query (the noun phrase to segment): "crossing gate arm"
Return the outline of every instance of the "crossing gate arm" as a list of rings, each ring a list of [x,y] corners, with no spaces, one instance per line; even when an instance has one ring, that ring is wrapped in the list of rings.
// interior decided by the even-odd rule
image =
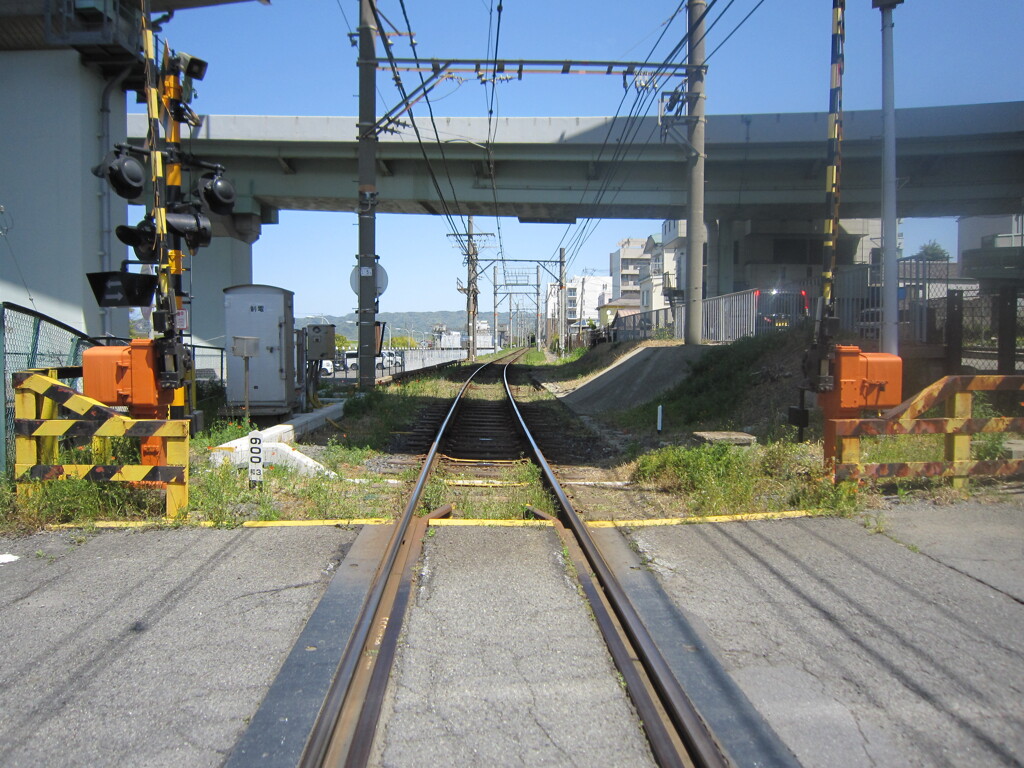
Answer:
[[[189,420],[132,419],[97,401],[81,394],[57,380],[53,375],[57,371],[49,370],[49,375],[33,371],[18,372],[12,376],[15,392],[15,477],[19,492],[28,492],[28,481],[55,480],[72,477],[97,482],[133,482],[158,484],[165,489],[165,509],[168,518],[174,518],[188,506]],[[82,465],[58,463],[58,438],[92,438],[94,446],[104,445],[113,437],[142,438],[161,438],[165,445],[166,465],[138,465],[107,463]],[[82,418],[57,418],[61,407]]]
[[[874,419],[834,419],[837,447],[835,469],[835,480],[868,478],[927,477],[953,477],[954,487],[962,487],[970,476],[1009,476],[1024,472],[1024,459],[971,461],[970,444],[972,435],[1024,431],[1024,418],[1014,417],[972,418],[972,393],[980,391],[1024,392],[1024,376],[1016,375],[946,376],[911,398]],[[866,464],[860,462],[860,441],[863,436],[945,434],[945,454],[944,461]],[[945,404],[945,416],[936,418],[918,418],[939,404]]]

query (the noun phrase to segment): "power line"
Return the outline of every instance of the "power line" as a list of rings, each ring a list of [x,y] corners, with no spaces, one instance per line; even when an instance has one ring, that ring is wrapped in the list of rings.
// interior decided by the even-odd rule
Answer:
[[[13,227],[13,222],[11,216],[7,212],[4,206],[0,204],[0,234],[7,246],[13,263],[25,290],[29,302],[34,309],[38,310],[31,291],[25,278],[13,246],[8,235],[9,230]]]
[[[724,38],[722,42],[705,57],[705,60],[710,59],[735,33],[753,14],[766,0],[759,0],[759,1],[731,32]]]
[[[627,143],[620,142],[612,159],[612,165],[607,173],[595,198],[595,204],[600,203],[621,166],[621,161],[625,156],[627,150],[632,147],[639,128],[639,117],[646,112],[653,98],[649,96],[645,99],[638,93],[626,122],[626,126],[620,136],[625,137],[628,131],[632,130],[632,137]],[[596,229],[601,220],[590,217],[579,227],[573,238],[569,241],[571,252],[567,261],[567,266],[573,262],[586,242]],[[733,29],[719,45],[712,51],[712,55],[719,50],[752,15],[762,5],[765,0],[760,0]],[[706,29],[702,38],[703,40],[714,26],[724,17],[736,0],[730,0],[726,6]],[[664,60],[669,61],[681,50],[683,45],[688,42],[689,31]],[[625,99],[624,95],[609,130],[599,155],[599,159],[603,151]],[[698,22],[703,21],[718,0],[711,0]],[[664,31],[649,54],[648,61],[664,36]],[[670,18],[669,23],[681,10],[682,2]],[[644,146],[640,145],[639,152],[644,152]],[[581,201],[585,197],[587,190],[585,189]],[[559,244],[565,240],[565,234]],[[705,56],[705,63],[710,56]]]
[[[449,226],[458,239],[462,237],[453,217],[429,158],[410,104],[408,108],[410,123],[413,128],[420,149],[433,185]],[[381,35],[387,57],[391,68],[394,81],[404,102],[409,104],[409,98],[401,79],[393,53],[391,44],[386,35]],[[405,6],[404,0],[400,0],[404,18],[409,29],[411,45],[415,56],[415,45]],[[453,200],[458,204],[453,184],[442,148],[442,160],[452,191]],[[376,20],[379,30],[381,26],[380,19],[376,6],[376,2],[370,2],[370,7]],[[440,145],[439,135],[431,107],[430,118],[435,134]]]

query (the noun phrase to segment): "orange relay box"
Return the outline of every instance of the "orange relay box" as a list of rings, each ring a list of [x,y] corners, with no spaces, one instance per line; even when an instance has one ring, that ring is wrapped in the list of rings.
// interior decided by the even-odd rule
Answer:
[[[154,341],[147,339],[133,339],[128,346],[98,346],[83,351],[83,389],[86,396],[111,406],[128,406],[135,411],[154,410],[170,405],[174,397],[174,390],[160,389],[157,376],[157,361]]]
[[[897,355],[885,353],[868,353],[855,346],[836,346],[834,371],[835,386],[832,391],[819,395],[819,400],[826,412],[830,410],[889,409],[902,403],[902,359]]]

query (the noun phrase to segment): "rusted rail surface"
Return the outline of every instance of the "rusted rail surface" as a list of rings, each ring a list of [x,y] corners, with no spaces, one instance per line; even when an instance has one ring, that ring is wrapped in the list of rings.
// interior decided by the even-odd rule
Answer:
[[[683,690],[634,607],[573,507],[532,435],[511,393],[506,372],[505,383],[511,405],[533,458],[541,468],[545,480],[558,502],[561,512],[560,517],[574,536],[631,646],[630,651],[636,655],[658,697],[658,703],[665,711],[673,727],[672,733],[664,729],[659,717],[643,716],[648,705],[639,703],[644,697],[642,686],[626,686],[642,717],[652,748],[660,765],[683,764],[689,762],[696,766],[729,766],[731,762],[707,725]],[[673,736],[679,738],[687,751],[685,756],[676,752]],[[611,650],[616,641],[612,639],[604,624],[599,623]],[[600,601],[590,600],[596,614]]]
[[[370,756],[377,722],[412,585],[413,570],[429,520],[413,516],[444,446],[452,453],[464,452],[486,463],[496,451],[473,444],[464,424],[456,431],[455,424],[467,416],[476,419],[464,396],[476,378],[485,375],[488,363],[472,372],[450,408],[429,451],[411,497],[392,534],[376,576],[301,761],[301,766],[365,766]],[[656,761],[663,766],[726,766],[732,763],[682,689],[556,479],[513,400],[506,359],[502,376],[510,414],[495,417],[503,430],[519,433],[516,440],[505,439],[504,455],[525,450],[542,469],[545,480],[560,506],[556,529],[575,563],[582,590],[591,604],[596,621],[640,717]],[[468,430],[495,423],[494,412]],[[451,508],[441,508],[429,517],[447,516]],[[447,444],[448,434],[463,432],[463,436]]]

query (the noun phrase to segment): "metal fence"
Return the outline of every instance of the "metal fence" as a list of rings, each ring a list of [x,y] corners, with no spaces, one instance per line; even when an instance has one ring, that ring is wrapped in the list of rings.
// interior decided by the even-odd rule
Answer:
[[[756,291],[754,289],[712,297],[703,300],[702,321],[702,338],[709,341],[729,342],[754,333],[756,308]]]
[[[946,335],[956,337],[958,323],[962,329],[958,341],[961,348],[960,363],[964,371],[1007,374],[1024,373],[1024,354],[1022,340],[1024,333],[1024,300],[1013,287],[1004,287],[999,294],[982,294],[976,289],[962,291],[962,301],[943,303],[936,313],[937,321],[950,330]]]
[[[14,419],[14,391],[11,379],[12,373],[31,368],[80,366],[82,359],[82,352],[96,343],[88,336],[56,320],[31,309],[5,302],[0,305],[0,379],[3,383],[4,397],[4,418],[0,424],[0,467],[5,473],[9,471],[9,461],[13,463]],[[78,387],[81,380],[63,380],[69,386]]]
[[[226,381],[226,357],[225,348],[199,345],[192,345],[191,348],[195,373],[197,380],[216,380],[222,382]]]
[[[612,341],[631,341],[662,337],[669,338],[682,337],[681,330],[676,328],[675,311],[671,308],[638,313],[632,315],[616,317],[610,328],[609,335]],[[679,311],[680,321],[683,313]]]

